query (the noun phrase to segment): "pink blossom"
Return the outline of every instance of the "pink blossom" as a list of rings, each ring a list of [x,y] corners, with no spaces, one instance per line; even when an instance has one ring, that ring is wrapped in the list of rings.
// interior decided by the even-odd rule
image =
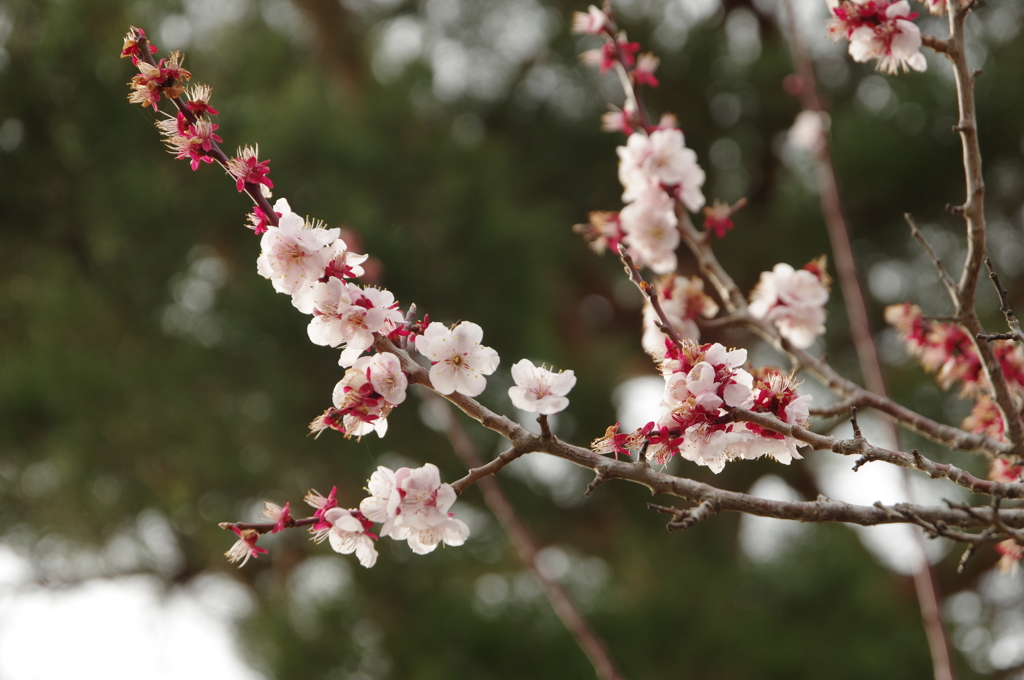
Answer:
[[[910,21],[918,15],[911,12],[909,2],[904,0],[892,3],[884,2],[872,3],[859,7],[848,2],[832,10],[837,21],[828,28],[835,37],[845,32],[850,42],[849,53],[856,62],[865,62],[874,59],[878,60],[877,68],[896,75],[901,68],[905,72],[912,69],[923,73],[927,67],[926,59],[920,51],[922,44],[920,29]],[[874,15],[869,11],[875,9]]]
[[[304,499],[307,504],[316,509],[314,517],[322,520],[324,513],[328,510],[337,506],[336,493],[338,487],[334,486],[327,497],[323,497],[320,493],[312,489],[308,491]]]
[[[542,367],[537,367],[527,359],[522,359],[511,367],[511,374],[517,384],[509,389],[509,395],[514,405],[521,410],[549,415],[558,413],[568,407],[569,401],[565,396],[577,382],[573,370],[555,373]]]
[[[244,191],[246,184],[261,185],[265,186],[269,189],[273,189],[273,182],[266,176],[270,173],[269,160],[258,162],[258,148],[247,146],[238,150],[238,156],[228,160],[227,167],[229,174],[236,178],[236,187],[239,192]]]
[[[450,485],[441,482],[439,470],[431,463],[418,468],[401,468],[394,472],[382,466],[371,477],[368,486],[371,496],[360,503],[360,511],[370,520],[383,523],[380,536],[389,536],[395,540],[407,540],[412,550],[418,554],[430,553],[440,541],[453,546],[461,545],[469,535],[469,528],[461,521],[453,518],[448,511],[458,497]]]
[[[387,430],[387,423],[386,419],[393,407],[384,397],[377,393],[368,376],[372,357],[361,357],[347,370],[343,379],[336,384],[333,394],[333,402],[338,411],[334,418],[341,417],[345,434],[349,437],[360,437],[374,430],[380,438],[384,436]]]
[[[655,70],[657,69],[660,63],[660,58],[649,52],[640,56],[637,64],[631,75],[636,85],[645,85],[651,87],[658,87],[660,83],[654,75]]]
[[[239,568],[244,567],[247,562],[250,558],[256,558],[261,554],[267,554],[267,550],[256,545],[258,539],[260,535],[255,529],[240,529],[235,526],[230,526],[231,530],[239,537],[236,542],[225,554],[229,562],[233,563],[240,561]]]
[[[417,350],[432,361],[430,375],[432,387],[442,394],[450,394],[456,391],[470,397],[479,395],[487,385],[484,376],[493,373],[500,361],[496,351],[480,344],[484,332],[477,324],[463,321],[451,330],[437,322],[430,323],[424,333],[416,337],[415,345]]]
[[[621,110],[613,105],[609,104],[609,111],[603,114],[601,118],[601,129],[606,132],[620,132],[628,136],[633,133],[637,124],[635,117],[636,113],[635,106],[631,101],[627,100],[624,104]]]
[[[448,517],[438,524],[420,528],[405,524],[398,525],[391,536],[398,540],[406,540],[414,553],[419,554],[427,554],[431,552],[442,542],[446,545],[453,546],[460,546],[464,544],[470,533],[469,528],[464,522],[453,517]]]
[[[380,532],[380,536],[388,536],[398,514],[398,508],[402,499],[402,494],[396,490],[395,472],[388,468],[379,465],[377,469],[371,476],[366,487],[371,495],[360,502],[359,510],[370,520],[383,524]]]
[[[281,215],[278,225],[268,227],[261,240],[262,253],[257,260],[257,271],[265,278],[270,279],[278,292],[293,295],[313,285],[323,274],[326,263],[326,247],[339,237],[340,229],[307,228],[304,220],[293,212],[285,199],[279,199],[273,209]]]
[[[605,12],[593,5],[590,5],[586,13],[577,11],[573,13],[571,29],[573,33],[596,35],[602,32],[608,23],[609,17]]]
[[[361,565],[367,568],[374,566],[378,556],[374,543],[375,536],[369,532],[364,524],[356,515],[361,514],[358,510],[348,510],[337,508],[333,508],[325,512],[324,520],[331,525],[326,534],[332,548],[340,554],[350,554],[355,553]]]
[[[286,503],[283,508],[271,502],[265,502],[261,516],[269,521],[274,522],[275,526],[271,529],[271,533],[276,533],[284,529],[287,524],[293,520],[293,518],[290,513],[290,503]]]
[[[271,223],[269,218],[259,206],[254,206],[253,211],[247,217],[249,223],[246,227],[254,230],[255,235],[261,235],[266,233]],[[281,218],[281,213],[275,212],[276,217]]]
[[[326,278],[335,277],[341,279],[351,279],[361,277],[364,273],[364,269],[360,265],[368,259],[368,255],[353,253],[348,250],[345,241],[339,238],[332,244],[331,252],[328,256],[328,263],[324,273]]]
[[[700,341],[700,330],[695,321],[698,317],[713,318],[718,312],[718,305],[704,291],[704,281],[698,277],[686,278],[669,274],[656,280],[654,284],[659,303],[669,322],[680,337]],[[641,343],[645,351],[660,361],[665,354],[668,337],[659,327],[660,320],[648,298],[645,298],[643,313],[643,335]]]
[[[395,406],[399,405],[405,400],[408,381],[406,374],[401,370],[401,364],[399,358],[393,353],[382,352],[373,356],[368,363],[367,368],[369,379],[376,392],[382,396],[387,402]]]
[[[306,329],[311,342],[318,345],[336,347],[346,342],[349,336],[345,323],[345,314],[351,305],[352,300],[349,285],[337,278],[331,278],[326,282],[318,282],[313,285],[312,296],[313,317]]]

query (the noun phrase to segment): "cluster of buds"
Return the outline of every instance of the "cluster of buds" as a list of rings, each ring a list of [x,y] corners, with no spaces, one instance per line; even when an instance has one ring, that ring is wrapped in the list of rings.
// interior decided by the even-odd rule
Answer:
[[[998,566],[1001,573],[1011,573],[1016,576],[1020,562],[1024,557],[1024,547],[1014,539],[1007,539],[995,545],[995,549],[1000,555]],[[988,477],[996,482],[1017,483],[1024,481],[1024,467],[1013,464],[1003,459],[998,458],[992,461]]]
[[[221,523],[221,527],[233,531],[239,538],[225,554],[230,562],[241,562],[240,568],[250,559],[268,552],[256,543],[263,533],[274,533],[289,528],[308,527],[312,540],[317,543],[327,540],[335,551],[341,554],[355,554],[361,565],[367,568],[374,566],[378,556],[375,546],[378,537],[390,537],[395,540],[406,540],[414,553],[421,554],[431,553],[440,542],[452,546],[462,545],[469,536],[469,527],[448,512],[458,497],[451,485],[441,482],[438,468],[430,463],[418,468],[400,468],[397,472],[380,465],[368,481],[367,488],[371,495],[361,501],[358,508],[346,509],[338,507],[335,486],[327,497],[314,490],[309,491],[304,501],[316,510],[311,517],[300,519],[291,516],[289,503],[282,507],[267,502],[261,518],[269,520],[266,524]],[[378,523],[382,525],[377,533],[370,530]]]
[[[135,103],[158,110],[158,103],[163,95],[173,99],[181,96],[185,90],[185,83],[192,75],[180,65],[183,58],[180,52],[176,51],[154,65],[132,54],[133,61],[140,71],[129,83],[133,91],[127,98],[131,103]],[[139,47],[135,45],[136,53]],[[123,51],[122,56],[128,56]]]
[[[719,312],[719,307],[710,296],[704,293],[704,282],[699,276],[688,278],[676,275],[668,275],[659,278],[653,283],[659,304],[668,322],[680,337],[700,341],[700,331],[695,319],[702,318],[712,318]],[[641,343],[645,351],[657,360],[664,359],[666,348],[671,346],[669,338],[662,329],[662,321],[649,298],[645,297],[643,312],[643,334]]]
[[[958,382],[962,383],[961,392],[962,396],[974,396],[989,390],[988,379],[971,337],[959,324],[952,322],[941,322],[927,318],[919,307],[908,302],[889,306],[885,311],[885,320],[896,329],[906,344],[909,353],[917,357],[926,370],[936,372],[936,379],[945,390]],[[999,340],[991,344],[1000,367],[1012,389],[1024,397],[1024,353],[1018,344],[1011,341]]]
[[[730,408],[742,408],[770,414],[787,424],[806,426],[809,422],[808,407],[810,395],[798,396],[792,379],[772,369],[761,369],[755,385],[755,376],[743,368],[747,354],[745,349],[727,350],[719,343],[700,345],[685,339],[681,347],[669,346],[660,367],[665,383],[661,404],[666,411],[661,417],[630,434],[617,433],[617,425],[591,445],[597,453],[627,453],[629,449],[646,443],[645,455],[649,461],[664,465],[676,454],[718,473],[731,460],[768,456],[784,464],[800,458],[795,440],[746,422],[736,422],[727,417]]]
[[[922,40],[920,29],[911,21],[917,17],[907,0],[828,0],[832,16],[827,26],[828,33],[834,41],[844,38],[850,41],[849,54],[856,62],[866,62],[876,58],[878,70],[896,74],[901,67],[904,72],[911,70],[922,72],[926,70],[927,64],[924,56],[920,51]],[[941,0],[933,0],[927,3],[930,10],[940,12],[944,4]]]
[[[824,305],[828,302],[831,279],[827,272],[826,256],[822,255],[798,270],[785,263],[776,264],[771,272],[762,272],[758,283],[751,293],[749,311],[754,318],[767,321],[775,325],[781,335],[797,348],[808,348],[814,340],[825,332],[824,324],[826,316]]]

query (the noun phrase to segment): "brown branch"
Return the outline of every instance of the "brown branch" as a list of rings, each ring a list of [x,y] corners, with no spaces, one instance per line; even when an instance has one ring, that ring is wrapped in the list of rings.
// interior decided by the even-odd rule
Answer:
[[[840,401],[830,406],[809,409],[810,416],[825,417],[832,417],[850,411],[851,409],[862,405],[861,400],[857,398],[851,398]]]
[[[739,287],[718,261],[712,251],[707,232],[701,232],[697,230],[684,206],[677,200],[676,211],[681,237],[697,260],[700,271],[713,285],[721,298],[726,309],[729,313],[734,315],[738,312],[746,310],[747,304],[746,299]]]
[[[474,484],[484,477],[495,475],[504,467],[511,462],[527,452],[512,448],[498,455],[497,457],[486,463],[469,469],[469,474],[450,484],[457,494],[461,495],[465,489]]]
[[[793,438],[806,444],[817,450],[828,450],[844,455],[853,455],[867,458],[864,462],[883,461],[906,469],[922,471],[932,478],[948,480],[975,493],[1002,498],[1024,499],[1024,483],[1014,482],[998,482],[979,478],[950,464],[937,463],[926,458],[917,452],[909,453],[894,451],[871,445],[864,438],[842,439],[816,433],[798,426],[785,423],[770,414],[758,413],[742,409],[733,409],[730,413],[732,419],[754,423],[764,428]]]
[[[967,61],[964,25],[967,14],[973,9],[973,3],[952,2],[947,4],[950,32],[944,53],[952,65],[956,85],[959,120],[955,129],[961,138],[966,195],[966,201],[955,211],[963,215],[967,232],[967,255],[957,288],[957,312],[961,325],[968,331],[991,386],[994,400],[1005,424],[1005,433],[1015,455],[1024,454],[1024,430],[1016,404],[1005,376],[991,346],[987,342],[977,340],[983,331],[975,309],[975,299],[978,279],[986,251],[986,228],[984,212],[985,189],[974,99],[974,83],[978,73],[970,71]]]
[[[607,480],[620,479],[646,486],[654,495],[665,494],[699,504],[706,500],[712,501],[720,512],[736,512],[806,522],[840,522],[868,526],[897,523],[915,523],[892,512],[892,507],[858,506],[839,501],[774,501],[718,488],[690,479],[672,476],[626,460],[616,460],[554,438],[546,440],[505,417],[491,411],[470,397],[455,392],[443,397],[470,417],[506,439],[517,449],[547,453],[602,474]],[[1009,498],[1024,498],[1024,484],[1000,483],[977,479],[962,470],[922,459],[921,469],[910,454],[888,451],[852,440],[839,440],[783,423],[771,416],[736,410],[734,416],[804,441],[809,440],[848,455],[861,455],[866,452],[874,452],[903,467],[915,467],[933,476],[949,479],[961,485]],[[991,525],[992,508],[985,506],[976,509],[977,515],[951,508],[901,504],[926,522],[944,521],[947,525],[967,529],[982,529]],[[429,371],[414,361],[385,338],[378,338],[378,350],[391,352],[398,356],[410,382],[430,388]],[[1024,528],[1024,509],[1001,510],[1001,517],[1008,527]],[[485,477],[480,482],[492,481]]]
[[[223,529],[230,530],[234,528],[241,530],[252,529],[261,534],[269,533],[278,525],[273,522],[256,523],[236,522],[222,522],[217,525]],[[299,518],[293,518],[284,524],[284,528],[300,528],[314,525],[321,520],[317,517]]]
[[[944,54],[948,52],[948,45],[947,41],[927,34],[922,34],[921,36],[923,45],[936,52]]]

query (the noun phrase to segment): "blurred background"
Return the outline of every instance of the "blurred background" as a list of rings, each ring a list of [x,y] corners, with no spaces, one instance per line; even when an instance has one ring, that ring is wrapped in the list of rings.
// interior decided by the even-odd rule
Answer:
[[[216,522],[255,519],[265,499],[298,507],[307,489],[338,486],[341,505],[354,507],[374,466],[436,463],[448,481],[463,471],[430,411],[415,397],[393,413],[387,438],[306,437],[306,424],[326,408],[341,373],[335,350],[309,344],[303,318],[254,271],[259,243],[242,225],[250,204],[213,165],[194,172],[162,150],[152,113],[126,103],[132,65],[118,57],[128,25],[143,27],[161,50],[182,49],[195,82],[211,84],[226,150],[255,142],[292,209],[345,229],[350,246],[375,258],[368,277],[439,321],[473,320],[503,359],[481,401],[513,417],[507,368],[521,357],[576,371],[579,380],[555,433],[584,446],[617,420],[649,420],[654,367],[640,349],[640,299],[614,259],[594,255],[570,229],[591,210],[620,208],[615,149],[624,139],[598,130],[606,100],[621,103],[617,81],[580,66],[577,55],[595,41],[568,34],[571,13],[586,6],[550,0],[0,0],[0,677],[174,677],[379,679],[592,677],[593,672],[473,488],[454,508],[473,530],[467,545],[413,558],[406,545],[384,539],[372,571],[295,531],[261,540],[271,552],[237,570],[222,557],[235,539]],[[544,571],[565,585],[629,678],[928,678],[930,663],[910,574],[923,557],[907,532],[796,525],[720,514],[684,534],[667,535],[644,490],[619,482],[582,496],[590,475],[536,453],[507,468],[499,479],[541,547]],[[786,141],[799,105],[781,86],[792,68],[774,0],[629,0],[615,4],[628,35],[662,56],[652,110],[675,112],[708,177],[707,199],[751,199],[717,253],[745,290],[779,260],[798,266],[828,250],[810,160]],[[959,423],[971,405],[937,389],[880,321],[883,305],[914,298],[932,315],[950,312],[929,264],[907,235],[901,213],[912,212],[947,264],[963,261],[961,222],[943,209],[964,199],[951,69],[929,53],[929,72],[891,78],[854,63],[823,37],[824,1],[795,0],[828,104],[837,169],[894,396],[931,417]],[[972,65],[985,69],[977,88],[993,258],[1019,309],[1023,268],[1024,9],[1011,0],[989,0],[969,19]],[[958,575],[959,548],[930,542],[962,678],[1013,677],[1024,664],[1024,580],[992,571],[997,555],[984,549]],[[767,497],[813,499],[820,493],[854,502],[895,501],[903,492],[900,482],[866,466],[850,484],[849,462],[818,452],[789,468],[767,461],[732,464],[719,477],[683,461],[672,472]],[[834,292],[827,337],[815,347],[848,376],[858,377],[840,296]],[[983,474],[985,462],[906,437],[903,445]],[[755,364],[781,360],[746,335],[720,333],[703,339],[750,347]],[[991,329],[1002,326],[993,292],[982,286],[980,304]],[[500,450],[498,438],[471,426],[469,433],[485,457]],[[963,497],[921,486],[918,500]],[[924,31],[945,36],[942,20],[924,19]]]

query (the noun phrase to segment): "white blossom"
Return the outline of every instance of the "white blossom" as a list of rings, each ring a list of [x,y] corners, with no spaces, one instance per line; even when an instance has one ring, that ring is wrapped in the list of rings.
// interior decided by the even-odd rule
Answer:
[[[478,324],[463,321],[453,329],[449,329],[442,324],[434,322],[429,325],[423,334],[416,337],[415,345],[417,350],[433,362],[430,372],[431,385],[441,394],[450,394],[456,391],[470,397],[479,395],[487,385],[484,376],[494,372],[500,360],[496,351],[480,344],[483,332]]]
[[[514,405],[524,411],[550,415],[558,413],[568,407],[569,401],[566,396],[576,383],[576,378],[572,370],[555,373],[542,367],[536,367],[530,360],[522,359],[511,367],[511,374],[516,384],[507,391]]]
[[[637,199],[646,188],[660,185],[675,187],[680,199],[692,213],[704,206],[705,200],[701,189],[707,176],[696,161],[696,153],[685,146],[683,132],[674,128],[656,130],[649,135],[639,131],[629,136],[626,146],[616,148],[620,158],[619,177],[624,189],[622,200],[627,203]]]

